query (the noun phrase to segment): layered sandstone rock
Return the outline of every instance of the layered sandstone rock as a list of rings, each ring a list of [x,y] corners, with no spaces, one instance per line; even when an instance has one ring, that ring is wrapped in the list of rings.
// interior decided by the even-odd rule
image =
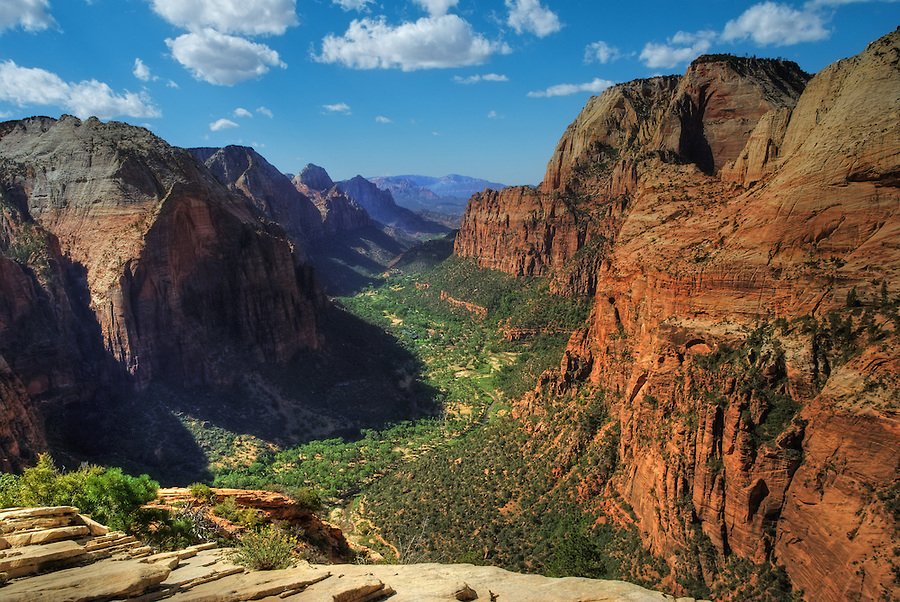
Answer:
[[[229,146],[222,148],[190,148],[191,153],[208,168],[222,184],[245,195],[260,211],[266,218],[281,226],[298,248],[305,251],[312,242],[324,236],[318,211],[311,200],[302,194],[294,187],[289,179],[252,148],[237,146]]]
[[[8,162],[4,174],[4,187],[23,198],[29,216],[59,239],[61,253],[83,268],[93,310],[108,352],[141,383],[157,375],[169,375],[192,383],[215,382],[224,378],[216,373],[217,356],[236,346],[253,361],[283,362],[301,349],[317,347],[316,313],[322,300],[307,271],[297,263],[280,228],[261,223],[245,199],[229,193],[185,151],[173,148],[144,130],[121,124],[65,117],[59,121],[41,118],[3,124],[0,151]]]
[[[449,229],[439,224],[428,220],[396,204],[390,192],[382,190],[368,180],[359,175],[349,180],[337,183],[338,189],[363,208],[373,219],[406,235],[413,237],[446,233]]]
[[[513,274],[549,274],[567,294],[595,293],[590,324],[572,338],[558,374],[521,402],[517,413],[543,417],[542,401],[589,383],[604,388],[621,429],[619,455],[624,469],[611,481],[586,482],[583,489],[605,498],[621,497],[633,510],[646,545],[677,567],[699,564],[710,581],[729,555],[783,564],[794,586],[812,599],[896,596],[896,559],[881,553],[896,535],[896,519],[889,511],[898,472],[896,327],[891,318],[900,267],[898,204],[900,73],[900,31],[871,44],[863,54],[832,65],[803,86],[806,76],[791,63],[722,57],[698,58],[683,78],[656,78],[616,86],[591,101],[561,139],[540,191],[517,189],[473,198],[456,243],[456,253]],[[684,559],[709,541],[720,560]],[[864,332],[858,324],[870,320],[876,325]]]
[[[341,191],[332,180],[324,168],[309,163],[292,181],[296,190],[312,199],[320,214],[324,235],[333,236],[342,233],[355,231],[374,226],[366,210]]]
[[[312,565],[300,561],[293,568],[271,571],[249,571],[231,562],[229,549],[217,549],[215,544],[202,544],[171,552],[154,554],[135,540],[120,533],[109,533],[70,507],[2,510],[0,514],[0,598],[13,602],[46,600],[76,602],[124,599],[235,602],[251,600],[288,598],[301,601],[368,602],[387,599],[407,601],[492,599],[543,602],[566,602],[590,599],[611,599],[656,602],[672,598],[628,583],[574,578],[552,579],[536,575],[521,575],[495,568],[466,565]],[[59,540],[52,543],[34,543],[50,532]]]

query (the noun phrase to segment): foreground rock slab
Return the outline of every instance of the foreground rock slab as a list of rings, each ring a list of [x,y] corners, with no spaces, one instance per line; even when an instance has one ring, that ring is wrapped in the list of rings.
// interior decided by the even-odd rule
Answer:
[[[514,573],[493,567],[431,564],[409,565],[312,565],[302,561],[292,568],[274,571],[249,571],[231,562],[229,549],[217,549],[213,543],[192,546],[179,551],[154,554],[131,536],[113,532],[83,516],[73,507],[22,509],[0,512],[0,529],[7,547],[0,552],[0,585],[8,578],[10,582],[0,586],[0,599],[4,602],[93,602],[125,600],[132,602],[156,602],[164,599],[185,602],[244,602],[249,600],[315,602],[374,602],[388,599],[394,602],[468,601],[505,602],[583,602],[594,601],[655,602],[672,601],[676,598],[624,582],[571,578],[558,579]]]

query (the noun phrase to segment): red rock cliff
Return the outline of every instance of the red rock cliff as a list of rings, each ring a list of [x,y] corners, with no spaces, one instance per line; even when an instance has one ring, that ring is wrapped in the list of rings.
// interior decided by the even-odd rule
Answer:
[[[898,348],[893,310],[900,273],[899,223],[900,119],[899,32],[893,32],[853,58],[832,65],[810,80],[791,63],[717,57],[698,58],[683,78],[657,78],[616,86],[591,101],[561,139],[540,190],[516,189],[473,197],[455,245],[457,254],[474,258],[480,265],[518,274],[549,274],[563,292],[595,294],[590,326],[573,337],[557,378],[520,402],[519,412],[541,416],[546,398],[589,383],[606,389],[621,429],[620,470],[610,482],[586,483],[584,490],[624,499],[634,511],[645,544],[683,570],[700,565],[704,577],[712,581],[716,563],[732,555],[784,565],[793,584],[811,599],[896,598],[896,557],[882,553],[896,536],[895,502],[900,442],[898,435]],[[720,560],[686,559],[702,539],[710,542]],[[874,324],[866,335],[860,323]]]

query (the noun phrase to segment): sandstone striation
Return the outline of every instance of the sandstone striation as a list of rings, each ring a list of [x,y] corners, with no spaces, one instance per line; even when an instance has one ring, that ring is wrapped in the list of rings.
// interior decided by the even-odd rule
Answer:
[[[351,179],[337,184],[338,189],[366,210],[369,215],[375,220],[398,231],[406,236],[417,237],[446,233],[449,229],[437,223],[428,220],[396,204],[390,192],[382,190],[368,180],[358,175]]]
[[[691,569],[711,583],[730,557],[783,565],[794,587],[811,599],[895,598],[897,557],[883,552],[896,536],[896,517],[891,514],[898,471],[898,345],[893,315],[900,275],[899,221],[900,119],[899,30],[875,42],[861,54],[828,67],[810,80],[794,63],[716,56],[697,59],[683,77],[659,77],[615,86],[591,101],[562,137],[540,189],[517,188],[473,197],[456,241],[456,253],[515,275],[547,274],[561,293],[594,295],[594,306],[587,328],[574,334],[557,375],[548,377],[517,406],[516,415],[540,419],[534,432],[548,428],[550,405],[580,387],[603,387],[620,430],[619,459],[623,468],[614,478],[587,478],[581,488],[586,506],[621,497],[634,512],[644,543],[682,573]],[[587,453],[598,441],[585,441],[586,451],[556,450],[564,468],[566,453]],[[553,433],[546,444],[567,440],[567,434]],[[864,332],[859,324],[879,324]]]
[[[312,565],[302,561],[290,569],[252,572],[230,562],[228,549],[217,549],[214,544],[203,544],[172,552],[155,554],[121,534],[91,535],[73,533],[67,540],[52,544],[27,544],[0,550],[0,568],[11,581],[0,584],[0,598],[13,602],[39,601],[80,602],[124,599],[223,602],[288,599],[311,602],[372,602],[385,599],[414,602],[463,599],[514,600],[525,602],[567,602],[608,599],[648,602],[670,600],[674,598],[627,583],[574,578],[559,579],[517,574],[491,567],[464,565]],[[74,508],[43,508],[0,511],[0,533],[19,532],[44,533],[41,521],[53,520],[76,523],[83,520]]]
[[[355,231],[370,227],[373,223],[366,210],[341,191],[323,168],[309,163],[292,181],[296,190],[312,199],[320,214],[324,234],[331,236],[342,233]]]
[[[321,238],[324,234],[319,212],[311,200],[295,189],[290,180],[251,147],[228,146],[223,148],[194,148],[189,151],[210,170],[219,182],[247,197],[266,218],[284,229],[293,243],[302,251],[306,251],[311,243]]]

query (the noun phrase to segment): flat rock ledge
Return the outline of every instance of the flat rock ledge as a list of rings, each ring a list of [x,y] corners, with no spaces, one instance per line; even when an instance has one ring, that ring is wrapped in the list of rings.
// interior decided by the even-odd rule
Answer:
[[[74,602],[128,600],[135,602],[174,600],[185,602],[235,602],[252,600],[314,602],[373,602],[383,600],[414,602],[473,600],[489,602],[570,602],[618,601],[649,602],[676,601],[674,597],[624,582],[571,578],[557,579],[513,573],[495,567],[429,564],[409,565],[313,565],[303,562],[292,568],[275,571],[249,571],[229,561],[229,550],[216,548],[214,544],[203,544],[175,552],[155,554],[133,538],[107,529],[69,507],[50,508],[23,508],[0,510],[0,598],[5,602]],[[683,597],[676,602],[694,602]]]

